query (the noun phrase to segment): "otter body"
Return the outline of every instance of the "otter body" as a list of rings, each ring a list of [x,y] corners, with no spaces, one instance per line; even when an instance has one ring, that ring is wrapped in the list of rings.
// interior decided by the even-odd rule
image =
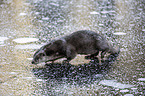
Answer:
[[[56,40],[54,40],[47,44],[43,46],[35,53],[33,57],[32,64],[36,64],[40,62],[54,61],[60,58],[66,58],[68,62],[75,58],[77,54],[81,54],[90,55],[87,57],[93,57],[98,55],[99,51],[101,51],[101,58],[103,58],[106,52],[108,52],[114,55],[119,53],[119,49],[117,50],[113,48],[113,47],[109,45],[106,39],[102,36],[92,31],[86,30],[82,30],[73,33],[69,35]]]

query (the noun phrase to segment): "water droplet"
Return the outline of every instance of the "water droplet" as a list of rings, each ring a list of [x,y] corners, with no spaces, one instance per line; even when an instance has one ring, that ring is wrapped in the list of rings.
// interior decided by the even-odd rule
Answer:
[[[19,16],[23,16],[27,15],[27,13],[20,13]]]
[[[42,20],[49,20],[49,18],[47,17],[43,17]]]
[[[13,75],[18,73],[14,72],[10,72],[10,74],[14,74]]]
[[[99,26],[104,26],[104,24],[99,24]]]
[[[33,58],[27,58],[27,60],[33,60]]]
[[[95,11],[91,11],[93,12],[90,12],[90,14],[99,14],[99,13]]]
[[[127,89],[123,90],[120,90],[120,92],[125,93],[125,92],[129,92],[129,90]]]
[[[37,81],[44,81],[41,79],[37,79]]]
[[[36,15],[41,14],[39,12],[35,12]]]

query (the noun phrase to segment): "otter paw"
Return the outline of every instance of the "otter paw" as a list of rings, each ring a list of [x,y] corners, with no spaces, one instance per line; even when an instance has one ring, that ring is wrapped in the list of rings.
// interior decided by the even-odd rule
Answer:
[[[94,59],[96,57],[92,56],[85,56],[85,59]]]
[[[69,64],[69,61],[67,60],[63,60],[62,64],[63,63]]]

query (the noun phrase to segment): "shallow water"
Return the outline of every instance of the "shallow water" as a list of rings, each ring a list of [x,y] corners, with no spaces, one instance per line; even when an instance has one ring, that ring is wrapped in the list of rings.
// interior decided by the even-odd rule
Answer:
[[[132,0],[134,1],[126,0],[121,1],[119,0],[74,0],[16,0],[11,1],[7,0],[2,0],[0,3],[0,48],[0,93],[2,96],[17,95],[57,95],[67,95],[96,95],[100,96],[113,95],[121,95],[126,96],[145,95],[145,80],[144,47],[145,25],[145,19],[144,6],[145,2],[142,0]],[[32,57],[35,51],[48,42],[56,38],[58,38],[71,33],[78,30],[91,30],[95,31],[100,34],[101,34],[116,46],[120,46],[121,50],[119,56],[114,58],[110,56],[107,56],[105,61],[99,62],[98,57],[94,60],[85,60],[83,56],[78,55],[70,64],[64,64],[60,59],[54,64],[41,65],[41,64],[36,66],[31,64]]]

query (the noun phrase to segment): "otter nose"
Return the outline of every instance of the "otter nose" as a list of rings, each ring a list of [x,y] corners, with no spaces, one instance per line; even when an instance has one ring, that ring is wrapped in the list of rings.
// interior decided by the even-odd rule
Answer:
[[[33,61],[30,63],[35,64],[35,62]]]

